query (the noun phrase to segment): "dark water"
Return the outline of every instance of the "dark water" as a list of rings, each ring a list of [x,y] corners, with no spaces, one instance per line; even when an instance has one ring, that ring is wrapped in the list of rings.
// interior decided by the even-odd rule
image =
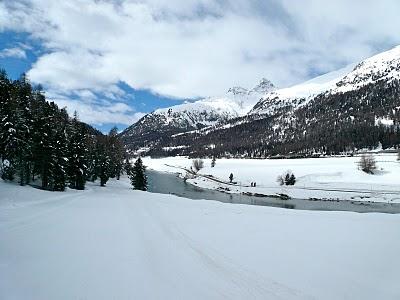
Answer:
[[[371,212],[394,213],[400,213],[400,204],[376,203],[353,201],[339,201],[311,200],[294,199],[284,200],[267,197],[261,197],[236,194],[229,194],[212,190],[200,188],[190,184],[186,183],[176,175],[147,170],[148,180],[148,191],[154,193],[171,194],[195,200],[203,199],[220,201],[220,202],[241,204],[256,205],[276,207],[291,209],[308,210],[337,211]]]

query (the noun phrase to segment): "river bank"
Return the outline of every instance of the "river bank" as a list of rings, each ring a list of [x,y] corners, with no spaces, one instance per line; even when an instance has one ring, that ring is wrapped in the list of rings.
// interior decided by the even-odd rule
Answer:
[[[227,193],[260,195],[277,197],[284,195],[296,199],[312,199],[338,201],[344,200],[365,202],[400,203],[400,164],[396,161],[396,154],[379,154],[375,155],[377,161],[378,168],[374,175],[367,174],[358,169],[359,157],[336,157],[283,160],[218,159],[215,167],[211,168],[211,159],[204,159],[204,168],[199,171],[199,176],[186,180],[187,182],[202,188],[223,191]],[[172,173],[186,173],[182,168],[189,169],[193,161],[185,157],[173,157],[154,159],[146,157],[144,161],[149,168],[158,171]],[[283,174],[288,170],[295,174],[297,180],[295,186],[281,186],[276,180],[278,176]],[[234,185],[229,184],[229,176],[231,172],[234,177]],[[256,187],[251,186],[251,182],[256,182]]]
[[[367,202],[344,200],[319,200],[295,199],[291,198],[281,199],[281,197],[273,197],[261,195],[254,195],[222,192],[217,190],[202,188],[196,185],[184,181],[181,176],[177,174],[147,170],[148,182],[148,191],[154,193],[175,195],[181,197],[193,200],[212,200],[225,203],[275,207],[282,208],[300,210],[329,211],[344,211],[364,213],[369,213],[373,212],[399,214],[400,212],[400,203]],[[122,180],[127,180],[123,176]]]

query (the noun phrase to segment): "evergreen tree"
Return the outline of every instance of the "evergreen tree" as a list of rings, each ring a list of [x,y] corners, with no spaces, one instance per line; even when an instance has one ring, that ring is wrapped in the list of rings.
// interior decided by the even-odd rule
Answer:
[[[78,120],[76,112],[70,126],[70,139],[68,147],[68,177],[71,188],[81,190],[85,189],[86,177],[86,167],[85,160],[86,156],[85,133],[85,129],[82,125]]]
[[[109,135],[108,136],[108,144],[110,156],[111,163],[110,168],[110,176],[113,178],[117,178],[118,181],[123,170],[124,156],[124,147],[121,141],[118,136],[118,131],[116,127],[113,127],[110,131]]]
[[[147,177],[145,173],[145,171],[146,167],[144,166],[142,161],[140,157],[139,157],[134,164],[134,165],[131,172],[130,173],[130,177],[131,183],[134,189],[145,191],[147,190]]]
[[[85,143],[86,147],[86,165],[87,169],[86,176],[86,180],[94,182],[98,177],[97,171],[98,159],[98,154],[96,150],[97,145],[97,141],[96,137],[90,134],[87,134]]]
[[[129,160],[129,158],[126,158],[124,164],[124,168],[125,174],[129,176],[131,174],[132,170],[132,166]]]
[[[112,168],[110,155],[109,153],[108,140],[107,136],[102,136],[98,138],[97,143],[96,151],[97,155],[97,163],[96,170],[97,174],[100,179],[100,184],[101,186],[105,186],[105,185],[109,179],[111,174],[110,169]]]
[[[215,167],[216,163],[216,158],[214,155],[211,162],[211,167]]]
[[[67,178],[67,171],[66,173],[68,159],[67,156],[67,143],[66,128],[68,121],[68,117],[67,112],[63,111],[59,115],[55,117],[54,128],[52,134],[52,153],[50,158],[51,164],[50,163],[51,185],[51,189],[55,191],[64,191],[65,189]],[[57,111],[57,106],[53,103],[50,104],[53,105],[54,111]]]
[[[13,180],[15,172],[13,157],[12,145],[15,144],[14,137],[15,132],[14,123],[14,115],[13,111],[16,107],[15,103],[11,100],[11,83],[4,70],[0,70],[0,162],[1,178],[4,180]]]
[[[19,181],[20,185],[23,185],[30,180],[30,164],[29,164],[31,156],[31,137],[30,133],[32,122],[32,117],[30,111],[30,99],[32,92],[31,87],[25,75],[22,75],[20,79],[16,81],[12,90],[11,91],[11,101],[14,105],[12,121],[11,120],[13,126],[9,131],[8,142],[5,150],[8,154],[11,165],[14,165],[18,175],[19,175]]]

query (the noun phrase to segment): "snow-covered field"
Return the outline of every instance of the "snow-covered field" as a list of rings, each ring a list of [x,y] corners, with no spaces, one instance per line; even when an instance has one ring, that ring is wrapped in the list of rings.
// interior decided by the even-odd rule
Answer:
[[[49,192],[0,182],[0,299],[260,299],[400,299],[400,238],[400,215],[286,210],[267,207],[225,204],[213,201],[195,201],[168,195],[154,194],[131,190],[125,178],[119,182],[112,181],[104,188],[90,184],[86,191]],[[225,164],[236,162],[216,161],[220,169]]]
[[[231,192],[247,192],[271,195],[276,194],[286,194],[293,198],[304,199],[314,198],[323,199],[357,200],[396,203],[400,203],[400,164],[396,159],[396,154],[375,154],[378,168],[374,175],[367,174],[358,169],[357,164],[361,157],[341,157],[298,159],[266,160],[236,159],[217,159],[215,168],[211,168],[211,163],[209,159],[204,160],[204,168],[198,173],[210,175],[228,182],[230,173],[234,174],[234,181],[238,182],[238,186],[232,186],[219,183],[201,176],[187,181],[205,188],[215,189],[228,187]],[[189,168],[193,161],[184,157],[167,157],[169,158],[157,159],[145,158],[144,162],[150,169],[166,172],[184,172],[178,169],[166,165]],[[277,181],[277,177],[288,170],[292,171],[297,178],[296,186],[280,186]],[[249,187],[252,182],[256,182],[256,187]]]

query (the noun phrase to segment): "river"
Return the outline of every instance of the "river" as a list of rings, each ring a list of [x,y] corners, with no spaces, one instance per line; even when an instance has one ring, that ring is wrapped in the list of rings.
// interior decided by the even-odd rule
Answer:
[[[239,194],[230,194],[212,190],[200,188],[185,182],[175,174],[164,173],[151,170],[146,171],[148,178],[148,191],[153,193],[172,194],[181,197],[197,200],[205,199],[208,200],[214,200],[226,203],[230,203],[276,207],[291,209],[329,211],[350,211],[363,213],[370,212],[393,213],[400,213],[400,204],[394,203],[378,203],[354,201],[342,200],[316,200],[294,199],[284,200],[268,197],[251,196]]]

